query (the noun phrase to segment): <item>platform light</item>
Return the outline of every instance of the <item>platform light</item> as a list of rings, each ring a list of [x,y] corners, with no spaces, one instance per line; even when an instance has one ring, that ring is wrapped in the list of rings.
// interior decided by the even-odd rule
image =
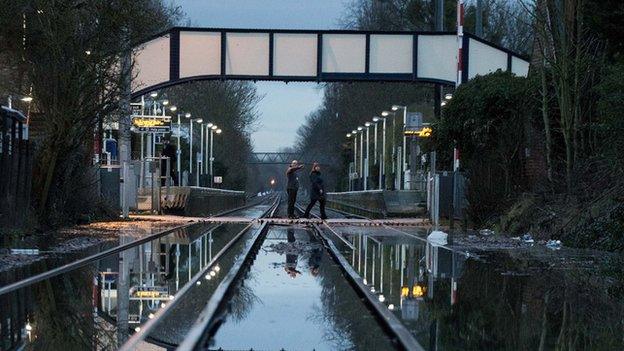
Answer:
[[[364,277],[363,282],[364,285],[368,285],[367,279],[365,278]]]
[[[394,112],[384,111],[380,114],[382,114],[382,116],[386,117],[390,115],[390,114],[394,114]]]
[[[148,316],[149,319],[153,319],[154,318],[154,314],[152,313],[151,312]]]
[[[165,106],[169,105],[169,100],[166,100],[166,99],[162,101],[162,104]]]
[[[214,123],[209,122],[208,124],[207,122],[207,127],[210,128],[212,128],[213,124]]]
[[[178,109],[177,108],[175,105],[170,107],[170,111],[174,112]]]
[[[202,123],[203,121],[203,119],[201,118],[199,118],[195,120],[197,123]]]
[[[31,332],[33,328],[31,324],[29,323],[31,322],[27,322],[26,326],[25,324],[25,329],[27,332]]]
[[[159,95],[158,94],[157,92],[152,92],[150,95],[150,97],[155,98]]]
[[[405,286],[404,285],[401,289],[401,296],[403,297],[407,297],[409,294],[409,287]]]
[[[375,122],[375,123],[379,121],[381,118],[377,116],[374,116],[373,118],[373,122]]]
[[[441,104],[441,106],[445,106],[447,104],[446,101],[442,101]]]
[[[141,328],[138,326],[134,328],[135,332],[140,332]]]
[[[351,138],[352,134],[351,133],[347,133],[346,136],[347,138]]]
[[[351,134],[352,133],[354,136],[357,132],[357,130],[352,130]]]
[[[185,112],[185,118],[190,118],[191,117],[191,113],[187,112],[186,114]]]
[[[358,131],[362,131],[363,129],[363,127],[359,126],[357,128]]]
[[[217,129],[216,132],[217,134],[221,134],[222,132],[222,130],[221,129]]]
[[[30,96],[25,96],[20,99],[20,100],[24,102],[28,103],[32,102],[33,98]]]
[[[365,122],[365,127],[370,127],[371,126],[371,122]]]
[[[453,96],[454,95],[450,93],[446,93],[448,94],[445,94],[444,98],[447,100],[451,100]]]
[[[209,127],[213,130],[217,130],[218,128],[218,126],[216,125],[211,126],[213,127]]]

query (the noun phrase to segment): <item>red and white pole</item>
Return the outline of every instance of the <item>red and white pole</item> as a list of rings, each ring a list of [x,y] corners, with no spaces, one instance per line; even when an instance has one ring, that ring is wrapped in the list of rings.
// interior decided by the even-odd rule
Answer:
[[[464,35],[463,31],[464,21],[464,0],[457,0],[457,40],[458,46],[457,67],[456,88],[463,83],[462,78],[464,69],[463,54],[463,39]],[[459,153],[459,149],[454,148],[453,157],[453,170],[455,171],[459,170],[460,162]]]
[[[463,34],[464,16],[464,0],[457,0],[457,37],[458,47],[457,66],[457,70],[456,87],[463,83],[462,80],[462,74],[464,69],[463,64],[463,40],[464,32]]]

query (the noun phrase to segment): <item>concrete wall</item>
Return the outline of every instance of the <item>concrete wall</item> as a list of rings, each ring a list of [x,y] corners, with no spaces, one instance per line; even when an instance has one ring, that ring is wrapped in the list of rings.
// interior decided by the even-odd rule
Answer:
[[[339,192],[327,194],[327,207],[336,209],[372,218],[398,217],[417,216],[425,213],[426,192],[422,191],[407,191],[374,190],[370,191]]]
[[[245,192],[201,187],[190,187],[169,187],[169,195],[165,194],[166,188],[162,187],[162,208],[165,213],[180,214],[188,216],[209,216],[232,209],[243,206],[246,201],[246,196]]]

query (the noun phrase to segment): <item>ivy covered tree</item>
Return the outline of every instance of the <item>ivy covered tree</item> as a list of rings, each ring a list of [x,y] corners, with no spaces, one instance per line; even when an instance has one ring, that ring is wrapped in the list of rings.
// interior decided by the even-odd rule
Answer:
[[[529,131],[534,112],[530,106],[531,94],[529,80],[506,72],[499,71],[483,76],[478,76],[459,87],[448,104],[443,110],[442,118],[433,125],[433,148],[444,152],[457,147],[461,153],[461,165],[468,178],[468,212],[474,222],[478,224],[484,223],[493,216],[502,214],[514,200],[519,192],[526,190],[527,184],[524,171],[525,149],[528,145]],[[446,159],[450,159],[450,155],[446,154]]]

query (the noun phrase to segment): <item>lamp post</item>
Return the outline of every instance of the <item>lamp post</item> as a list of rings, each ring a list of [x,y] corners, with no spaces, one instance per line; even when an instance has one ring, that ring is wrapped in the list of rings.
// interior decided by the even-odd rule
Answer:
[[[393,117],[392,120],[392,171],[396,173],[396,163],[395,165],[397,155],[396,148],[395,136],[396,132],[396,113],[394,112],[386,111],[382,111],[382,116],[386,117],[391,115]],[[396,190],[397,186],[397,175],[395,175],[394,183],[394,187]]]
[[[352,183],[351,170],[349,166],[348,173],[349,191],[353,190],[352,189]],[[346,134],[347,139],[350,139],[352,136],[351,132]],[[355,157],[355,154],[354,155]],[[355,163],[355,160],[354,161]]]
[[[366,131],[366,151],[365,166],[364,177],[365,175],[364,182],[364,190],[368,190],[369,165],[370,151],[369,153],[370,147],[370,138],[369,138],[371,122],[367,122],[365,123]]]
[[[197,178],[197,184],[199,187],[200,175],[204,174],[204,165],[203,161],[204,157],[204,130],[205,128],[203,124],[200,124],[201,131],[200,136],[200,152],[199,157],[197,161],[198,162],[197,169],[198,167]]]
[[[191,119],[190,130],[190,142],[189,149],[190,153],[189,158],[189,168],[191,175],[193,172],[193,122],[197,122],[200,126],[200,129],[203,121],[202,117],[197,119]],[[197,168],[196,182],[195,186],[199,186],[199,168]]]
[[[356,175],[358,174],[357,167],[357,144],[358,146],[357,137],[357,130],[353,129],[355,130],[352,130],[351,134],[354,139],[354,154],[353,171]],[[353,182],[352,190],[355,190],[356,186],[356,177],[352,178]]]
[[[373,123],[375,123],[375,163],[377,163],[377,122],[383,120],[383,143],[381,147],[381,151],[379,157],[379,189],[382,190],[383,176],[383,161],[385,156],[386,142],[386,119],[382,117],[375,116],[373,119]]]
[[[210,157],[209,161],[210,167],[210,179],[211,187],[215,186],[214,185],[213,164],[214,159],[213,154],[214,136],[213,132],[215,132],[219,135],[222,131],[223,130],[219,129],[217,125],[213,125],[210,130]]]
[[[398,105],[394,105],[390,108],[394,111],[396,111],[399,109],[403,109],[403,135],[402,137],[403,141],[401,170],[400,174],[403,179],[405,176],[405,172],[407,168],[406,158],[407,154],[406,150],[406,137],[404,132],[405,130],[407,115],[407,106]],[[400,189],[404,189],[404,182],[400,180],[399,186],[400,184]]]
[[[363,176],[364,171],[363,154],[364,137],[363,132],[363,127],[359,126],[358,125],[357,129],[360,135],[360,161],[359,159],[360,166],[359,168],[360,174],[359,174],[362,178],[362,185],[364,181]]]
[[[386,118],[382,117],[382,150],[381,154],[380,173],[380,189],[385,189],[386,186],[385,181],[385,177],[386,155]]]

